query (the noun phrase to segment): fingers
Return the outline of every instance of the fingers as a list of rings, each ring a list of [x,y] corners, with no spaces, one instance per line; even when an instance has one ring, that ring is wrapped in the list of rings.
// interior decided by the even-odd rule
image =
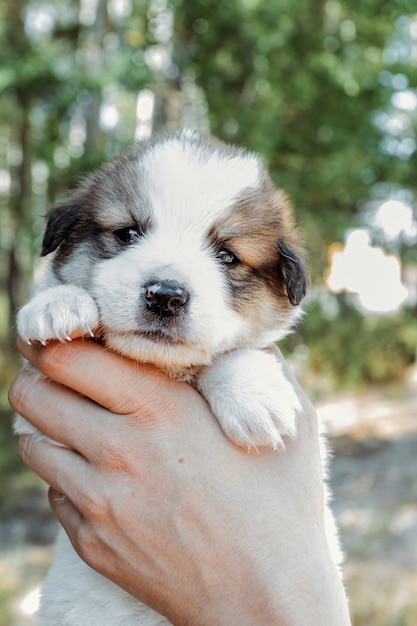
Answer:
[[[184,408],[194,406],[196,402],[192,395],[200,396],[186,384],[170,379],[163,373],[148,365],[142,365],[113,353],[92,341],[77,339],[68,344],[54,342],[44,347],[24,344],[19,338],[18,346],[23,356],[47,376],[89,398],[99,405],[116,414],[131,416],[149,426],[158,424],[161,432],[174,427],[175,418],[189,414]],[[74,399],[68,411],[64,406],[57,390],[54,401],[48,400],[49,406],[58,412],[56,419],[51,419],[51,408],[47,412],[45,404],[39,401],[39,408],[35,416],[33,403],[21,408],[11,402],[16,410],[43,432],[83,454],[102,446],[104,442],[112,442],[107,428],[100,442],[101,420],[107,418],[102,414],[87,413],[79,399]],[[314,411],[279,351],[274,351],[284,373],[293,386],[304,408],[298,419],[298,434],[309,434],[317,428]]]
[[[49,504],[56,517],[67,533],[71,541],[74,542],[75,538],[80,534],[80,530],[83,524],[85,524],[85,520],[79,511],[66,496],[50,487],[48,494]]]
[[[95,529],[68,499],[54,489],[50,487],[48,495],[50,506],[59,522],[66,532],[74,548],[81,558],[90,564],[90,566],[94,566],[93,560],[103,553],[103,547],[97,541]]]
[[[78,452],[95,465],[119,468],[123,466],[123,458],[127,447],[148,447],[150,440],[158,439],[169,440],[170,434],[179,422],[190,424],[198,432],[194,413],[207,415],[208,411],[206,404],[198,393],[187,384],[172,380],[150,366],[141,366],[129,360],[109,352],[92,342],[73,341],[69,344],[54,343],[45,347],[27,346],[20,341],[19,346],[23,355],[41,371],[61,384],[39,376],[36,369],[24,369],[16,376],[9,393],[9,400],[14,409],[29,422],[52,439]],[[209,429],[211,420],[206,421]]]
[[[24,463],[50,485],[57,492],[64,495],[68,500],[76,502],[80,511],[86,510],[91,497],[91,480],[93,471],[85,459],[72,450],[63,447],[59,447],[41,435],[36,434],[32,435],[24,435],[19,438],[19,453]]]
[[[102,498],[98,498],[91,492],[95,483],[93,472],[81,457],[72,451],[61,447],[59,448],[50,442],[35,435],[25,435],[20,437],[19,444],[19,451],[24,462],[34,471],[52,485],[48,492],[49,503],[56,517],[67,533],[73,545],[82,558],[85,552],[91,551],[91,540],[95,538],[88,517],[94,518],[95,509],[105,520],[107,511],[103,511]],[[93,548],[92,554],[97,553]]]
[[[19,453],[24,463],[50,485],[49,498],[51,506],[59,521],[64,527],[74,544],[81,541],[80,535],[91,529],[91,523],[95,524],[109,519],[111,506],[108,501],[106,490],[106,478],[111,475],[105,470],[97,468],[90,464],[81,456],[72,450],[57,446],[52,442],[39,435],[22,435],[19,440]]]
[[[104,434],[111,441],[112,433],[117,427],[118,418],[106,410],[84,397],[45,378],[39,378],[38,371],[31,369],[23,369],[16,375],[9,392],[9,400],[12,407],[23,417],[52,439],[64,445],[77,451],[90,460],[99,457],[102,451]],[[90,435],[94,431],[94,438]]]
[[[74,390],[115,413],[127,415],[138,407],[138,399],[143,398],[145,405],[147,401],[151,404],[161,400],[161,395],[168,394],[179,385],[151,366],[142,365],[108,351],[98,344],[89,340],[77,339],[69,343],[53,342],[44,347],[26,344],[18,337],[17,346],[22,355],[46,376]]]
[[[48,491],[48,499],[51,508],[60,523],[65,526],[68,530],[77,528],[83,519],[80,513],[67,497],[52,487],[50,487]]]

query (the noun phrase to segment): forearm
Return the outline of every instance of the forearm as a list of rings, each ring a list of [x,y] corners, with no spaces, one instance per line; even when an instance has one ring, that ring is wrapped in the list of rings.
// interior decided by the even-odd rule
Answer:
[[[328,550],[325,537],[318,531],[314,539],[311,534],[307,545],[300,545],[299,556],[294,555],[293,545],[285,555],[282,544],[277,544],[275,549],[270,546],[272,542],[266,541],[261,550],[254,554],[248,548],[241,555],[231,554],[230,567],[224,566],[227,561],[223,556],[219,561],[221,567],[212,572],[213,576],[208,588],[193,598],[185,608],[181,601],[176,609],[174,600],[172,610],[167,616],[175,626],[257,626],[350,626],[347,598],[339,573]],[[201,602],[205,592],[205,601]],[[206,567],[205,576],[209,575]]]

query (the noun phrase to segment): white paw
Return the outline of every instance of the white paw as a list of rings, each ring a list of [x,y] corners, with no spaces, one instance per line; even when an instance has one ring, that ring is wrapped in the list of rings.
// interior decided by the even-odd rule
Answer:
[[[69,340],[71,333],[78,331],[84,334],[93,335],[93,329],[97,327],[99,322],[99,315],[97,306],[92,298],[85,290],[73,285],[61,285],[37,292],[29,302],[20,309],[17,316],[17,329],[20,336],[27,342],[38,341],[44,344],[49,340],[57,339],[61,341]]]
[[[294,437],[296,433],[296,418],[301,406],[292,386],[283,375],[280,365],[272,354],[250,349],[233,352],[221,358],[207,370],[198,382],[198,387],[210,405],[224,432],[232,441],[241,446],[251,448],[266,446],[275,449],[284,448],[283,437]]]

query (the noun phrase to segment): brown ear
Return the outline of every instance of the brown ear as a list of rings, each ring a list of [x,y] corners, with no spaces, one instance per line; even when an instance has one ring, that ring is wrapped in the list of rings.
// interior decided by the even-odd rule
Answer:
[[[295,306],[299,304],[306,293],[308,282],[308,275],[304,264],[294,251],[283,239],[278,240],[278,247],[280,254],[280,260],[279,267],[286,289],[288,298],[291,304]]]
[[[57,249],[60,244],[64,241],[70,229],[74,226],[78,219],[83,205],[61,205],[50,210],[47,216],[47,225],[43,240],[42,247],[41,256],[45,256]]]

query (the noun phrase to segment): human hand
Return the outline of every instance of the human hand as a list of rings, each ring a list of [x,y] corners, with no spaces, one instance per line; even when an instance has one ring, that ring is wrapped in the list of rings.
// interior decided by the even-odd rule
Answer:
[[[202,397],[188,385],[168,378],[154,368],[122,358],[89,341],[74,340],[71,344],[52,343],[42,348],[17,342],[22,355],[51,380],[40,379],[31,371],[20,371],[12,386],[9,399],[16,411],[50,437],[68,447],[59,447],[31,435],[21,437],[19,448],[24,461],[50,485],[51,507],[68,534],[77,552],[89,565],[176,624],[245,625],[265,624],[338,626],[349,624],[346,600],[340,579],[329,553],[324,530],[322,477],[315,412],[283,361],[284,371],[294,386],[304,410],[299,418],[297,439],[287,440],[285,453],[266,450],[250,455],[227,441]]]

